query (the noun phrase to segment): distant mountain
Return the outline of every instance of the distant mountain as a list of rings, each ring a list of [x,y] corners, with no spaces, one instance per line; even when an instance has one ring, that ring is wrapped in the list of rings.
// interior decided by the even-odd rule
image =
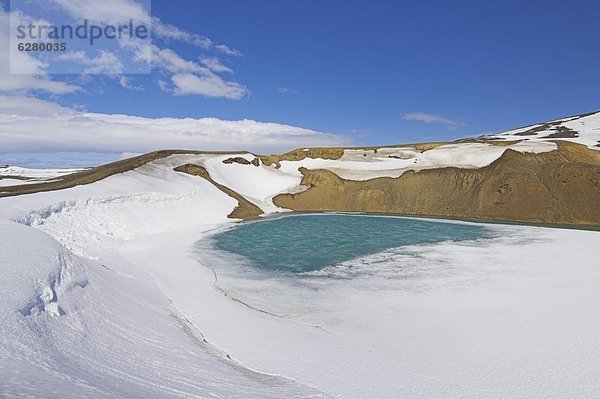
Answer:
[[[533,125],[513,130],[493,136],[492,138],[508,140],[525,140],[534,141],[559,139],[581,144],[591,147],[600,147],[600,111],[589,113],[547,122],[541,124]]]

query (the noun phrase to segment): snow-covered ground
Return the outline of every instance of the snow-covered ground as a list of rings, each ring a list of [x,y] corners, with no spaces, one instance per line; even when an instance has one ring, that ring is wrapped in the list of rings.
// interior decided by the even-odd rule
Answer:
[[[34,180],[28,180],[30,179],[25,180],[12,178],[1,178],[0,181],[0,187],[7,186],[13,186],[26,184],[30,184],[39,182],[40,181]]]
[[[322,331],[309,343],[269,335],[270,346],[279,345],[292,359],[281,356],[278,367],[287,367],[286,374],[344,397],[404,397],[483,398],[542,397],[546,398],[595,397],[600,390],[597,372],[600,362],[600,344],[596,338],[600,320],[595,311],[600,302],[596,287],[600,272],[595,260],[599,255],[600,233],[513,226],[489,226],[501,236],[496,239],[395,248],[346,262],[324,270],[309,273],[301,279],[266,277],[262,274],[237,273],[235,264],[230,273],[219,275],[218,283],[229,295],[252,306],[294,320],[299,331],[317,325]],[[273,355],[259,352],[246,355],[266,367],[274,362]],[[189,308],[196,314],[203,312]]]
[[[522,152],[542,153],[558,149],[554,142],[543,142],[522,142],[504,146],[481,143],[467,143],[445,144],[426,151],[420,151],[410,147],[391,147],[374,150],[352,149],[345,150],[343,156],[339,159],[306,158],[300,161],[280,161],[280,167],[268,166],[255,167],[238,164],[223,164],[223,160],[230,157],[226,155],[212,158],[205,162],[205,166],[212,178],[217,182],[233,189],[246,197],[264,210],[273,211],[277,210],[269,199],[278,193],[292,191],[297,188],[302,176],[298,169],[302,167],[309,169],[327,169],[345,179],[352,180],[365,180],[380,177],[398,177],[410,169],[415,171],[453,166],[463,168],[479,168],[490,164],[501,156],[507,148]],[[244,154],[243,158],[251,160],[256,157],[251,154]]]
[[[502,140],[524,140],[527,142],[542,142],[550,140],[565,140],[585,145],[592,149],[600,150],[600,112],[596,112],[591,114],[579,117],[571,117],[548,122],[545,124],[534,125],[513,130],[489,137]],[[571,132],[574,137],[547,137],[562,132],[567,133]],[[533,128],[535,131],[529,133]]]
[[[124,249],[164,237],[165,255],[178,243],[165,233],[187,231],[194,241],[204,231],[232,222],[225,217],[238,203],[201,178],[173,172],[169,160],[163,161],[89,185],[66,190],[2,199],[0,234],[1,271],[0,326],[0,394],[5,395],[33,395],[39,397],[179,397],[258,397],[324,397],[313,389],[283,378],[255,372],[228,358],[226,352],[209,340],[204,342],[201,328],[190,323],[171,298],[162,281],[148,270],[149,265],[129,263],[121,253]],[[170,261],[163,264],[163,270],[179,275],[179,259],[187,259],[186,249],[178,247]],[[205,278],[195,281],[196,289],[211,290]]]
[[[36,183],[47,181],[83,170],[84,169],[33,169],[14,166],[7,166],[5,167],[0,167],[0,187]]]
[[[8,166],[6,167],[0,167],[0,175],[5,176],[12,176],[32,178],[41,179],[47,179],[59,177],[70,174],[80,171],[85,169],[38,169],[24,168],[16,166]]]
[[[600,150],[600,112],[586,116],[569,118],[550,122],[546,128],[524,136],[519,134],[541,126],[535,125],[487,137],[500,141],[518,141],[515,143],[504,146],[482,143],[472,143],[468,142],[445,144],[426,151],[418,150],[409,146],[380,148],[376,151],[357,149],[344,151],[344,155],[339,160],[321,159],[305,159],[301,161],[281,161],[281,171],[291,175],[299,175],[298,168],[303,167],[310,169],[327,169],[347,180],[366,180],[379,177],[398,177],[410,169],[415,171],[453,166],[461,168],[480,168],[490,164],[501,156],[507,148],[520,152],[541,153],[557,149],[556,141],[564,140],[585,145],[594,150]],[[568,129],[574,137],[553,137],[550,135],[560,133],[560,129]]]
[[[600,355],[597,281],[600,273],[595,261],[600,255],[600,233],[515,226],[494,226],[504,237],[487,243],[457,244],[447,243],[379,254],[380,259],[361,259],[351,269],[360,274],[360,265],[375,264],[378,268],[371,277],[353,276],[326,285],[290,286],[284,281],[222,280],[231,297],[214,287],[215,273],[197,260],[193,244],[206,235],[234,223],[226,217],[238,203],[202,178],[175,172],[171,168],[187,163],[203,164],[215,180],[244,195],[268,213],[279,211],[270,200],[276,193],[297,189],[301,178],[298,167],[324,167],[358,178],[405,170],[412,165],[437,165],[454,162],[471,168],[494,161],[506,147],[470,143],[445,146],[423,152],[406,149],[378,149],[378,155],[349,151],[338,161],[325,160],[283,161],[281,168],[221,163],[225,155],[175,155],[83,187],[0,199],[0,291],[0,394],[52,397],[342,397],[346,398],[383,397],[591,397],[600,392]],[[395,282],[385,277],[393,262],[400,262],[417,271],[420,279]],[[525,151],[550,151],[552,143],[518,144]],[[283,317],[261,313],[233,299],[238,296]],[[326,273],[348,272],[344,267]]]
[[[507,148],[522,152],[540,153],[555,150],[557,145],[551,142],[521,142],[506,146],[499,146],[482,143],[469,143],[445,144],[426,151],[418,151],[409,147],[389,148],[381,148],[376,151],[370,150],[345,150],[344,154],[339,160],[307,159],[300,161],[281,161],[281,171],[297,175],[299,166],[309,169],[328,169],[344,179],[353,180],[366,180],[378,177],[398,177],[410,169],[415,171],[453,166],[461,168],[480,168],[488,165],[500,157]]]

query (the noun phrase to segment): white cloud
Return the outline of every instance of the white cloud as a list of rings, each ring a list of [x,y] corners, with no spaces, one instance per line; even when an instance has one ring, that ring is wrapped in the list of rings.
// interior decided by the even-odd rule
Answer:
[[[138,91],[144,91],[144,89],[141,85],[137,85],[134,83],[132,78],[124,76],[119,77],[119,85],[124,88],[129,90]]]
[[[239,57],[243,55],[242,54],[239,50],[230,48],[226,45],[222,44],[219,44],[214,47],[218,50],[218,51],[226,55]]]
[[[158,85],[161,90],[167,92],[172,92],[173,89],[172,88],[169,84],[169,83],[161,79],[158,79],[157,82]]]
[[[166,39],[182,41],[204,49],[209,49],[213,44],[210,39],[201,35],[189,33],[180,29],[173,25],[163,22],[157,17],[152,17],[152,30],[154,34],[162,38]]]
[[[239,100],[245,97],[249,94],[249,90],[245,86],[233,81],[226,81],[210,69],[197,63],[184,59],[173,51],[169,49],[161,49],[153,45],[153,59],[155,67],[162,69],[172,74],[171,79],[172,87],[168,87],[164,83],[160,85],[161,89],[170,91],[176,95],[202,95],[207,97],[220,98],[224,98],[234,100]]]
[[[207,150],[249,150],[261,153],[270,153],[284,151],[299,147],[318,146],[334,146],[351,144],[342,137],[293,126],[274,123],[265,123],[252,120],[226,121],[214,118],[150,118],[127,115],[83,112],[61,106],[50,102],[28,97],[0,96],[0,149],[4,152],[69,151],[83,152],[87,151],[120,153],[125,152],[145,152],[158,149],[173,148]]]
[[[239,100],[243,98],[248,94],[248,90],[244,86],[232,81],[225,81],[214,74],[204,74],[200,76],[189,73],[182,73],[180,74],[175,74],[171,79],[174,85],[174,94],[179,95],[188,95],[192,94],[201,95],[208,97],[217,97],[235,100]]]
[[[127,72],[149,72],[151,67],[150,39],[124,36],[115,41],[115,45],[111,47],[111,51],[100,51],[96,54],[90,55],[93,49],[91,45],[87,51],[68,52],[59,57],[59,61],[67,62],[82,65],[83,69],[73,69],[84,74],[104,74],[115,75],[122,74],[127,68]],[[102,25],[106,24],[115,26],[128,24],[132,20],[136,24],[151,25],[151,17],[142,3],[134,0],[48,0],[55,8],[77,21],[88,20],[90,24]]]
[[[200,60],[202,64],[185,59],[171,49],[163,48],[153,45],[152,48],[152,59],[153,67],[171,74],[170,78],[172,85],[168,85],[164,80],[159,80],[159,86],[163,91],[167,91],[177,95],[201,95],[206,97],[219,98],[224,98],[232,100],[239,100],[246,97],[250,92],[247,87],[237,82],[223,79],[217,73],[233,73],[233,70],[223,64],[215,57],[207,57]]]
[[[63,61],[76,62],[84,66],[83,74],[98,74],[119,75],[123,73],[124,67],[119,58],[111,52],[103,50],[99,50],[97,57],[89,57],[84,51],[68,52],[60,55],[57,59]]]
[[[232,69],[224,65],[215,57],[205,57],[198,63],[184,59],[173,50],[155,45],[148,46],[137,40],[127,40],[119,43],[121,48],[129,50],[133,53],[133,61],[138,65],[151,65],[161,73],[169,75],[171,85],[167,84],[165,79],[159,79],[159,85],[162,90],[177,95],[200,95],[208,97],[238,100],[248,96],[249,90],[245,86],[237,82],[223,79],[217,74],[224,73],[233,73]],[[141,5],[131,0],[105,0],[101,2],[94,0],[50,0],[73,18],[80,19],[87,19],[94,23],[118,24],[127,22],[131,19],[140,21],[151,20],[154,35],[163,39],[182,41],[206,50],[213,50],[229,55],[242,55],[239,51],[222,44],[216,45],[209,39],[200,35],[184,31],[173,25],[163,22],[157,17],[150,17],[147,10]],[[77,91],[79,87],[49,79],[45,70],[48,66],[23,52],[16,52],[13,59],[19,66],[20,71],[38,75],[35,77],[27,76],[0,78],[0,91],[7,93],[14,93],[21,89],[25,92],[36,89],[49,91],[56,95]],[[66,53],[59,57],[60,61],[71,62],[81,65],[83,74],[95,74],[122,75],[125,71],[125,65],[114,52],[102,51],[93,56],[82,51]],[[129,84],[130,80],[122,77],[118,82],[123,88],[136,90],[140,87]],[[8,15],[2,11],[5,21],[3,27],[8,43]],[[8,59],[7,52],[3,52],[0,56]]]
[[[214,57],[209,57],[211,58],[202,58],[201,60],[202,64],[211,70],[216,73],[233,73],[233,70],[226,66],[222,64],[218,58]]]
[[[207,69],[192,61],[186,60],[170,49],[159,48],[158,46],[152,45],[152,55],[154,66],[160,69],[163,69],[171,73],[192,72],[196,73],[201,72]]]
[[[87,19],[92,23],[105,23],[115,25],[129,22],[129,20],[140,21],[150,20],[148,12],[141,4],[131,0],[104,0],[100,1],[96,0],[50,0],[60,7],[72,17],[76,19]]]
[[[440,115],[421,112],[413,112],[411,113],[405,113],[402,118],[402,119],[406,120],[423,122],[428,124],[432,123],[436,123],[446,125],[450,129],[456,129],[460,127],[465,125],[460,122],[454,120],[446,118]]]
[[[9,13],[4,11],[2,4],[0,4],[0,92],[9,93],[26,93],[33,90],[44,91],[53,94],[62,94],[71,93],[80,90],[78,86],[59,81],[53,80],[47,75],[46,71],[47,65],[40,61],[32,57],[26,52],[17,51],[17,49],[10,46],[10,39],[9,35],[10,19]],[[16,14],[12,17],[25,21],[23,14]],[[11,64],[11,58],[13,69],[21,74],[10,74]]]
[[[0,72],[0,93],[26,93],[34,90],[47,92],[53,94],[65,94],[74,92],[79,90],[79,87],[63,82],[52,80],[44,75],[10,75]]]
[[[79,19],[87,19],[94,23],[105,23],[115,25],[129,22],[130,18],[136,21],[151,21],[152,29],[153,34],[164,39],[181,41],[201,48],[206,50],[214,47],[215,50],[228,55],[238,56],[242,55],[239,51],[222,44],[214,46],[212,40],[199,34],[187,32],[171,24],[163,22],[160,18],[155,16],[151,17],[143,5],[131,0],[51,0],[57,5],[74,18]]]
[[[68,115],[74,115],[79,111],[69,108],[63,107],[53,102],[41,100],[33,97],[19,96],[8,96],[0,95],[0,115],[5,119],[9,117],[19,120],[25,116],[29,118],[44,118],[55,114]]]

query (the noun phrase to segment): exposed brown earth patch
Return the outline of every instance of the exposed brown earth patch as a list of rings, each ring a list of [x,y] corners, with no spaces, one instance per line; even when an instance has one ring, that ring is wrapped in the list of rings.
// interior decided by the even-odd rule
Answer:
[[[206,169],[202,166],[191,164],[186,164],[175,168],[174,171],[181,172],[196,176],[202,177],[211,183],[220,190],[231,197],[238,201],[238,206],[227,216],[230,218],[248,220],[258,218],[263,212],[260,208],[233,190],[214,181]]]
[[[306,191],[294,194],[282,194],[275,197],[273,202],[279,206],[302,212],[347,211],[474,219],[505,220],[531,223],[560,224],[600,225],[600,152],[589,149],[585,146],[567,142],[557,142],[558,150],[539,154],[518,152],[508,148],[501,157],[486,167],[477,169],[462,169],[454,167],[408,172],[397,178],[378,178],[365,181],[354,181],[342,179],[330,171],[300,169],[303,175],[302,184],[310,187]]]
[[[337,159],[341,158],[344,152],[344,148],[311,148],[306,150],[302,149],[296,149],[280,155],[275,155],[261,156],[259,157],[265,165],[270,165],[275,164],[278,169],[281,166],[279,161],[299,161],[308,158]]]

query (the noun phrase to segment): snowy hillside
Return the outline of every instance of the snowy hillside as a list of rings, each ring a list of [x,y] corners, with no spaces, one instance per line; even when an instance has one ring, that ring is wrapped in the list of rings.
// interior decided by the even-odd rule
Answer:
[[[134,245],[135,239],[170,231],[193,230],[195,235],[224,223],[232,223],[226,217],[236,203],[202,179],[172,172],[172,165],[165,161],[101,181],[95,184],[57,192],[3,199],[0,248],[3,277],[0,284],[3,294],[0,304],[3,319],[0,327],[2,334],[0,372],[0,392],[9,395],[21,394],[48,397],[208,397],[294,397],[301,394],[302,398],[313,390],[284,379],[254,372],[229,359],[225,351],[203,340],[202,332],[186,319],[145,266],[131,264],[119,255],[125,244]],[[22,224],[39,227],[33,229]]]
[[[38,169],[24,168],[16,166],[7,166],[3,167],[0,167],[0,175],[4,176],[17,177],[22,177],[40,179],[47,179],[54,178],[77,172],[84,169]]]
[[[490,136],[492,138],[504,140],[524,140],[532,142],[536,142],[552,140],[565,140],[585,145],[593,149],[600,149],[600,112],[593,113],[561,119],[540,124],[529,126]]]
[[[498,139],[519,143],[464,142],[440,144],[427,149],[411,146],[344,150],[338,158],[279,159],[279,165],[261,165],[254,154],[212,154],[180,154],[157,159],[132,170],[68,189],[0,198],[0,267],[2,271],[0,307],[0,394],[8,396],[67,397],[216,397],[225,398],[358,397],[587,397],[600,391],[596,370],[600,367],[597,310],[600,300],[596,290],[599,232],[491,225],[496,238],[463,244],[450,242],[367,256],[356,267],[378,265],[363,276],[375,275],[391,259],[430,279],[412,285],[410,278],[399,288],[364,278],[340,278],[325,286],[313,287],[309,297],[301,286],[287,286],[280,280],[245,281],[242,276],[235,283],[243,295],[269,294],[271,315],[243,304],[234,292],[225,294],[215,286],[219,276],[192,253],[195,242],[236,222],[227,217],[239,203],[211,181],[172,169],[189,163],[206,169],[213,181],[233,191],[260,207],[265,215],[288,211],[273,204],[276,194],[303,191],[301,168],[329,170],[343,178],[358,182],[377,177],[398,177],[405,173],[453,166],[471,170],[492,164],[509,148],[519,154],[544,154],[558,149],[554,132],[595,149],[600,119],[597,114],[555,123],[517,130],[498,135]],[[0,174],[33,177],[32,172],[13,168]],[[38,173],[37,178],[57,178],[61,172]]]
[[[4,166],[0,168],[0,186],[7,186],[37,183],[47,181],[83,170],[84,169],[33,169],[14,166]]]

